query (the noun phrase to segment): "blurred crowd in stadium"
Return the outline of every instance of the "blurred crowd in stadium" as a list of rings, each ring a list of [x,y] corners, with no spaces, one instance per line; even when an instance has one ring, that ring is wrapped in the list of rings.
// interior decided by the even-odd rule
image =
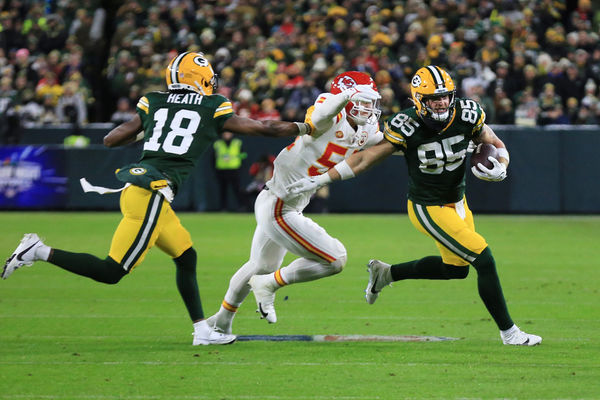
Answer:
[[[525,126],[552,124],[597,124],[600,120],[599,86],[600,82],[600,10],[589,0],[570,2],[562,0],[415,0],[397,1],[375,0],[194,0],[56,1],[0,0],[0,117],[5,131],[16,125],[26,126],[67,122],[121,122],[129,118],[140,96],[148,91],[165,89],[164,70],[171,57],[184,50],[202,51],[210,59],[220,78],[218,92],[233,100],[237,113],[259,119],[303,120],[306,108],[312,105],[318,93],[327,90],[329,80],[343,70],[359,70],[373,75],[382,96],[382,118],[409,105],[409,84],[413,73],[422,65],[435,64],[446,68],[457,82],[458,96],[474,98],[484,106],[489,124],[515,124]]]

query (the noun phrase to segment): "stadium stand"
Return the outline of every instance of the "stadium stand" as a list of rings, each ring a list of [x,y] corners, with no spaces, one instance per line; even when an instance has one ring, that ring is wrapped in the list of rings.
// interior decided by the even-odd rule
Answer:
[[[19,143],[19,127],[72,123],[83,124],[109,122],[116,112],[130,112],[143,92],[164,89],[164,69],[172,55],[185,50],[203,51],[220,74],[220,92],[234,101],[237,112],[260,118],[303,119],[304,112],[318,93],[327,89],[329,79],[341,71],[351,69],[367,72],[374,77],[383,96],[383,117],[409,105],[409,80],[415,70],[430,62],[448,69],[458,85],[458,95],[475,98],[485,107],[489,123],[526,126],[550,124],[597,124],[600,120],[600,37],[599,33],[600,9],[587,0],[568,2],[561,0],[530,1],[504,0],[363,1],[299,0],[270,1],[252,0],[223,1],[181,0],[159,1],[127,0],[123,2],[90,0],[82,1],[0,1],[0,137],[3,143]]]

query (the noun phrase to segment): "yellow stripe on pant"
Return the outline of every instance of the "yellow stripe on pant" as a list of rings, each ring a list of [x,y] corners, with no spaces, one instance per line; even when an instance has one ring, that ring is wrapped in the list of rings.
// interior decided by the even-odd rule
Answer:
[[[457,212],[455,203],[442,206],[427,206],[414,203],[409,199],[407,207],[409,218],[412,223],[418,230],[434,239],[444,263],[459,266],[469,265],[487,246],[485,239],[475,231],[473,216],[464,198],[464,218]]]
[[[173,258],[179,257],[183,252],[192,246],[191,236],[183,226],[168,202],[157,192],[153,192],[137,186],[131,185],[121,193],[120,206],[123,216],[113,236],[109,256],[122,265],[125,270],[130,271],[142,262],[148,250],[156,244],[162,250]]]

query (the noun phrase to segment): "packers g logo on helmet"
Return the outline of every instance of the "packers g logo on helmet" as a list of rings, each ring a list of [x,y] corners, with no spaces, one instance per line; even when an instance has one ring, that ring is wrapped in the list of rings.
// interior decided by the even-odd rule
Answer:
[[[173,90],[192,90],[203,95],[210,95],[214,93],[218,87],[217,82],[217,76],[214,72],[211,65],[202,53],[190,52],[185,52],[172,59],[166,70],[166,81],[168,89]]]
[[[435,128],[443,127],[453,116],[455,104],[455,86],[453,81],[449,74],[443,69],[437,66],[431,65],[418,69],[411,81],[411,95],[418,114],[427,124]],[[436,112],[426,104],[428,101],[445,96],[449,96],[449,104],[448,109],[442,112]]]
[[[411,82],[413,87],[418,87],[421,83],[422,82],[420,77],[419,75],[415,75],[412,80],[412,82]]]

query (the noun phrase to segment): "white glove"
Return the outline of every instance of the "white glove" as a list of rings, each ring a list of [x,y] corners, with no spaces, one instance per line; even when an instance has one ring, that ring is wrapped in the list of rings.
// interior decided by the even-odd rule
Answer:
[[[469,153],[473,153],[473,152],[477,147],[477,145],[471,140],[468,145],[467,152]]]
[[[494,158],[490,156],[488,158],[492,163],[494,165],[492,169],[488,169],[480,163],[477,164],[477,167],[473,166],[472,169],[472,173],[478,178],[487,181],[501,181],[505,179],[507,175],[507,171],[505,165]]]
[[[299,180],[287,186],[286,189],[290,194],[299,194],[317,190],[319,188],[331,182],[331,179],[328,173],[324,173],[324,174],[313,177],[306,177]]]
[[[345,90],[344,92],[348,94],[349,98],[349,101],[369,101],[373,102],[376,100],[381,99],[381,95],[376,91],[369,85],[356,85],[353,87]]]

